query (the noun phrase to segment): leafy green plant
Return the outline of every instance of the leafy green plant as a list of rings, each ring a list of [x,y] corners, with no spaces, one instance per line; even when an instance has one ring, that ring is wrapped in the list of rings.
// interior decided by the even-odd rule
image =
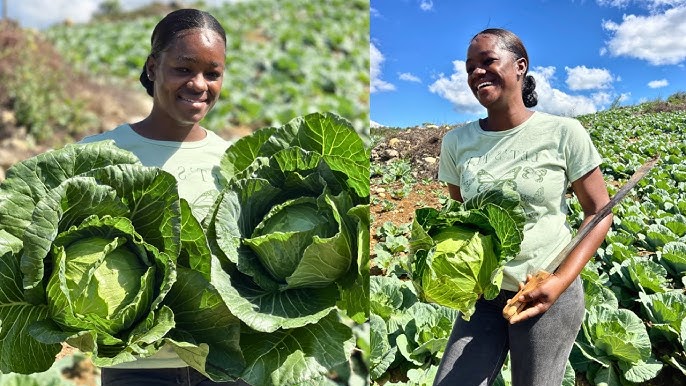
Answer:
[[[37,373],[49,368],[64,341],[90,355],[97,366],[113,365],[152,355],[165,343],[178,348],[181,358],[213,377],[227,379],[243,366],[238,344],[239,321],[217,302],[218,296],[199,273],[189,268],[196,267],[209,278],[209,250],[199,223],[193,217],[187,203],[179,198],[174,177],[160,169],[143,167],[131,153],[118,149],[111,141],[85,145],[72,145],[36,156],[12,166],[0,188],[0,289],[0,336],[3,340],[1,372]],[[205,339],[210,331],[226,338],[220,342]],[[184,312],[184,307],[197,306],[193,313]],[[224,321],[222,326],[213,325],[218,318]],[[180,256],[187,257],[177,265]]]
[[[383,199],[381,202],[381,212],[389,212],[395,210],[396,206],[397,206],[394,202],[387,199]]]
[[[350,124],[337,115],[317,113],[298,118],[279,128],[265,128],[241,139],[228,149],[221,163],[225,189],[218,197],[211,214],[205,221],[211,246],[219,259],[219,265],[212,273],[212,279],[226,305],[247,327],[241,334],[241,346],[247,363],[242,377],[251,384],[268,385],[293,384],[323,377],[326,371],[349,360],[356,342],[351,329],[339,320],[339,312],[359,323],[366,322],[368,309],[369,241],[369,152]]]
[[[639,317],[631,311],[624,309],[613,309],[601,304],[588,309],[580,332],[575,345],[576,352],[573,361],[576,368],[586,372],[586,377],[595,384],[606,384],[610,386],[618,386],[627,381],[637,383],[647,381],[655,377],[664,365],[655,359],[651,352],[651,343],[645,327]]]
[[[440,211],[433,208],[418,208],[412,227],[411,252],[407,265],[413,281],[424,301],[433,302],[459,310],[467,321],[473,313],[476,301],[483,295],[486,299],[494,299],[499,292],[502,279],[502,270],[505,264],[519,253],[525,219],[519,196],[514,190],[484,191],[463,204],[452,200]]]

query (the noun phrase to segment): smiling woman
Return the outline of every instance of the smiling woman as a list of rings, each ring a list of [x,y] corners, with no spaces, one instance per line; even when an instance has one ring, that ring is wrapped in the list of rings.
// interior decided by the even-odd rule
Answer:
[[[565,195],[570,184],[585,212],[583,227],[609,199],[599,166],[601,159],[588,134],[578,121],[528,110],[537,103],[533,78],[528,74],[529,59],[522,42],[514,33],[503,29],[487,29],[475,35],[468,46],[466,65],[468,86],[481,105],[487,109],[487,117],[449,132],[443,137],[438,177],[447,183],[451,198],[468,203],[483,194],[517,192],[526,218],[519,253],[504,265],[501,290],[476,301],[474,314],[456,321],[433,385],[465,384],[474,385],[492,385],[509,351],[513,385],[537,385],[556,386],[561,384],[566,362],[583,319],[584,300],[579,273],[601,244],[611,223],[611,217],[605,218],[576,249],[562,259],[555,258],[571,238],[571,230],[566,221]],[[526,309],[508,321],[501,315],[506,300],[515,296],[516,291],[539,270],[554,272],[537,287],[516,300],[526,303]]]
[[[150,115],[138,122],[124,124],[111,131],[85,138],[82,143],[113,139],[116,145],[135,154],[145,166],[159,167],[176,177],[180,196],[189,202],[194,215],[200,220],[205,216],[218,190],[215,172],[225,151],[230,144],[212,132],[203,128],[199,123],[213,107],[219,97],[223,79],[226,40],[225,31],[216,19],[207,12],[191,9],[182,9],[170,13],[159,22],[153,31],[151,39],[152,48],[140,76],[140,81],[154,101]],[[164,384],[207,385],[211,384],[232,385],[246,385],[242,381],[216,383],[186,364],[168,344],[152,356],[102,369],[102,386],[131,385],[149,385],[152,379]]]

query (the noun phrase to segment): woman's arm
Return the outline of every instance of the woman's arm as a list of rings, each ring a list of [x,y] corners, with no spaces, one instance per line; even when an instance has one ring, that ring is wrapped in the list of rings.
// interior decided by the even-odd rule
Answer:
[[[519,300],[531,304],[524,311],[512,317],[509,323],[515,323],[545,312],[569,286],[576,278],[587,263],[595,253],[603,241],[612,223],[612,215],[610,214],[597,225],[562,262],[555,272],[539,286],[530,292],[523,294]],[[610,199],[600,169],[596,168],[572,183],[572,188],[578,199],[584,211],[584,219],[580,227],[585,226]]]
[[[460,187],[449,183],[447,185],[449,194],[452,199],[463,203],[463,199],[461,193]]]

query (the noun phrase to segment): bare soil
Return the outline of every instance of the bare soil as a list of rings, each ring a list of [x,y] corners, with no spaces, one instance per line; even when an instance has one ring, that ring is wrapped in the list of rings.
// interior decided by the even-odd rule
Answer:
[[[376,231],[386,222],[391,222],[398,226],[410,223],[414,220],[415,210],[426,206],[440,208],[439,194],[447,195],[447,188],[437,180],[438,164],[440,156],[440,145],[443,135],[450,129],[446,127],[418,127],[407,129],[383,129],[378,131],[384,135],[374,146],[371,152],[372,164],[388,164],[400,159],[409,160],[414,181],[409,194],[399,199],[394,198],[389,192],[401,188],[406,183],[399,181],[388,184],[382,183],[380,178],[372,178],[371,183],[371,211],[372,217],[370,243],[372,254],[372,275],[379,275],[385,274],[374,263],[374,246],[381,241]],[[394,207],[390,210],[383,205],[384,200],[392,201]]]

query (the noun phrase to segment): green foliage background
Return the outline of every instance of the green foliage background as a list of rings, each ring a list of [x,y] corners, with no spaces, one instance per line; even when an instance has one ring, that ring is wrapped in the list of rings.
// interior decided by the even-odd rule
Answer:
[[[207,128],[217,131],[234,126],[246,126],[254,129],[266,126],[278,126],[297,116],[315,112],[333,112],[351,121],[358,132],[368,133],[369,69],[369,2],[365,0],[335,0],[319,1],[297,0],[254,0],[213,7],[202,7],[218,19],[227,32],[227,55],[224,83],[220,99],[203,123]],[[96,77],[111,78],[136,84],[149,51],[152,30],[163,14],[150,16],[141,11],[140,18],[130,15],[122,20],[101,21],[80,25],[57,25],[44,32],[62,55],[79,69]]]

